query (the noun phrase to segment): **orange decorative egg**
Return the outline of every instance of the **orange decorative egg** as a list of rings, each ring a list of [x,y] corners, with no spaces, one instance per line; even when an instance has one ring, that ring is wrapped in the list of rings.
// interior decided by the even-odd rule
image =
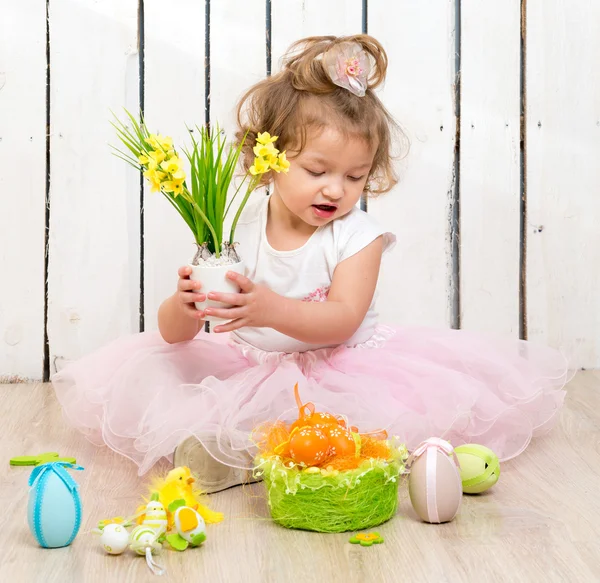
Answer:
[[[332,456],[346,457],[349,456],[359,456],[359,448],[353,435],[345,428],[338,426],[337,427],[329,426],[322,430],[327,438],[331,449],[330,452]]]
[[[328,413],[316,412],[311,416],[310,420],[310,424],[317,428],[332,427],[339,427],[339,423],[337,419],[332,415]]]
[[[338,426],[339,424],[338,420],[332,415],[328,413],[315,412],[310,415],[302,417],[293,423],[290,427],[291,430],[308,426],[320,428],[331,426]]]
[[[305,426],[294,431],[290,437],[289,444],[289,456],[297,463],[303,463],[309,466],[317,466],[324,462],[329,456],[329,443],[325,434],[320,430],[316,428]]]

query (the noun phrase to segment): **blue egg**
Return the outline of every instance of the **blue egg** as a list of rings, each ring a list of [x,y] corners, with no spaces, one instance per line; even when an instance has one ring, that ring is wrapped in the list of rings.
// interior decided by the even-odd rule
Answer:
[[[82,467],[63,462],[53,462],[37,466],[32,472],[29,479],[30,492],[29,496],[28,513],[29,528],[40,546],[47,548],[56,548],[68,546],[72,543],[80,528],[82,511],[78,485],[65,468],[83,470]]]

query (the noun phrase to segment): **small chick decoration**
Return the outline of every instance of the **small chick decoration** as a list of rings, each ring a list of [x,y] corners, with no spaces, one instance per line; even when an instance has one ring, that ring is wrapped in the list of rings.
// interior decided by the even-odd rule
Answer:
[[[180,551],[184,551],[190,546],[193,548],[199,546],[204,543],[206,539],[205,528],[205,523],[203,519],[197,511],[185,505],[185,500],[179,500],[172,503],[169,509],[174,515],[174,527],[177,532],[167,535],[167,541],[173,549]]]
[[[188,467],[183,466],[172,469],[164,478],[155,478],[152,482],[150,490],[158,496],[157,500],[161,503],[164,508],[169,509],[173,502],[180,500],[184,500],[186,506],[190,507],[197,511],[207,524],[214,524],[222,521],[224,517],[222,513],[213,511],[201,503],[202,495],[201,491],[194,489],[195,478],[192,475]],[[170,510],[167,510],[168,531],[172,529],[174,525],[173,514]],[[143,524],[145,517],[142,506],[138,510],[139,515],[137,520],[138,524]]]

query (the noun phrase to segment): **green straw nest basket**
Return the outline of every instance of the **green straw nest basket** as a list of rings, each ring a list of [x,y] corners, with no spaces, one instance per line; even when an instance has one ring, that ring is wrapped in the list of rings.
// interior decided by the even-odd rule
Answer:
[[[263,477],[272,518],[277,523],[288,528],[330,533],[362,530],[382,524],[392,518],[397,511],[399,479],[404,469],[403,459],[382,460],[369,458],[357,469],[336,472],[315,468],[286,467],[278,456],[257,459],[256,477]]]

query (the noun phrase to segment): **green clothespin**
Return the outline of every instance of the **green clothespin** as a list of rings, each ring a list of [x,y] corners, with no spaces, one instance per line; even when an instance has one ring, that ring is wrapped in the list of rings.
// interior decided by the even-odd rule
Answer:
[[[76,459],[73,457],[60,457],[59,453],[55,452],[49,452],[31,456],[21,456],[10,459],[10,466],[35,466],[51,462],[64,462],[74,464],[76,464]]]

